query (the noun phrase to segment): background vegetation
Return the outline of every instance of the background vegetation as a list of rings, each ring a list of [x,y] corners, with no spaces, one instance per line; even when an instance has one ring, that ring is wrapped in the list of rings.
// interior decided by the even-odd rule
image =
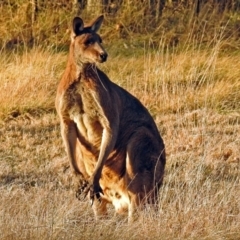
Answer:
[[[0,211],[0,239],[179,239],[240,239],[240,234],[240,70],[239,66],[240,58],[240,27],[239,0],[225,1],[218,0],[206,1],[102,1],[103,5],[92,1],[22,1],[2,0],[0,4],[0,27],[1,31],[0,42],[1,49],[0,68],[0,187],[1,194]],[[81,15],[83,19],[90,20],[103,12],[105,16],[104,25],[100,31],[109,55],[108,63],[98,66],[105,71],[113,81],[122,86],[139,98],[152,114],[165,141],[167,153],[167,162],[165,180],[159,195],[160,201],[158,210],[146,209],[135,223],[127,226],[126,219],[113,216],[113,209],[109,208],[109,218],[98,222],[93,221],[93,214],[88,202],[75,199],[73,185],[59,130],[59,122],[54,109],[54,101],[57,86],[66,64],[71,22],[74,15]]]

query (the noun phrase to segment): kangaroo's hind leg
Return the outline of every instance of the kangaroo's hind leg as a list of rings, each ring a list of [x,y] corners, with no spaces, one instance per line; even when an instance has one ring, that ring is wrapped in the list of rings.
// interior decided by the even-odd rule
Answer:
[[[126,168],[126,183],[128,191],[130,198],[129,215],[129,219],[133,218],[133,216],[138,208],[142,208],[146,203],[155,203],[158,197],[157,194],[159,186],[160,187],[163,177],[164,168],[165,162],[165,157],[164,148],[163,144],[160,139],[150,132],[145,127],[140,130],[133,135],[128,143],[127,147]]]

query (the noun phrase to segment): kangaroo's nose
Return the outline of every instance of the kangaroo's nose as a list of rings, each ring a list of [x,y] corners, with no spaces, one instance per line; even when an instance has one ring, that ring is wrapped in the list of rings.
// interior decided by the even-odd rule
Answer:
[[[104,62],[107,60],[108,54],[104,52],[103,51],[100,55],[101,61]]]

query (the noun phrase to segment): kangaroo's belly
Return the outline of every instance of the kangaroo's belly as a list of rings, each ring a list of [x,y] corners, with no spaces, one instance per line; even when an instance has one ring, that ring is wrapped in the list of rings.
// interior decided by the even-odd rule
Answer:
[[[93,118],[84,113],[83,114],[77,113],[79,114],[73,114],[71,115],[71,119],[75,122],[76,126],[77,136],[77,146],[79,155],[78,159],[82,162],[89,178],[93,173],[97,162],[99,153],[102,139],[102,135],[103,129],[97,118]]]
[[[91,117],[84,113],[82,114],[76,114],[71,117],[74,121],[77,127],[78,135],[80,141],[85,145],[89,145],[89,147],[96,149],[94,150],[99,150],[100,148],[103,130],[103,128],[100,123],[98,119],[95,117]]]

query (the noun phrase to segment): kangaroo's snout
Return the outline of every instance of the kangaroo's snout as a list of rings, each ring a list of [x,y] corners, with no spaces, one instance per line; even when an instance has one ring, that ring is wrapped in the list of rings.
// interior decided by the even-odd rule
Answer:
[[[107,60],[108,54],[106,52],[102,52],[101,54],[100,52],[100,56],[101,62],[105,62]]]

